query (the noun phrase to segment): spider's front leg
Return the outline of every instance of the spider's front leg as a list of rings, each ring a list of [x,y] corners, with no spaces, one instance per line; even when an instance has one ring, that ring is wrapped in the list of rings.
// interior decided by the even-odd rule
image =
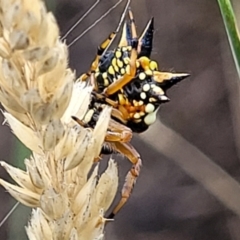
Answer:
[[[94,73],[97,68],[98,67],[100,58],[104,52],[104,50],[108,47],[112,40],[116,35],[116,33],[114,32],[110,34],[108,38],[104,41],[102,43],[99,47],[98,45],[97,54],[93,62],[92,63],[89,71],[81,75],[80,78],[81,81],[85,81],[90,77],[92,73]]]
[[[111,119],[109,123],[108,129],[109,129],[106,135],[105,140],[105,141],[110,142],[119,142],[124,143],[129,142],[132,138],[132,130],[124,125],[121,124],[112,119]]]
[[[109,154],[120,153],[123,155],[133,164],[131,169],[126,176],[124,185],[121,192],[121,198],[118,204],[114,208],[108,218],[113,218],[120,210],[125,204],[129,198],[133,189],[138,176],[139,176],[142,163],[139,153],[136,150],[129,142],[132,136],[132,130],[127,127],[111,119],[109,126],[109,130],[106,135],[104,143],[102,147],[101,154]]]
[[[114,142],[109,145],[109,149],[112,149],[113,153],[117,151],[127,157],[132,164],[133,164],[131,170],[130,169],[126,176],[124,185],[121,192],[121,198],[117,205],[114,207],[113,211],[109,214],[108,218],[114,218],[114,217],[120,210],[125,204],[129,198],[133,189],[138,176],[139,176],[142,163],[141,159],[138,153],[133,146],[129,143]]]
[[[108,142],[123,142],[121,143],[129,142],[132,138],[132,130],[124,125],[119,123],[116,121],[112,119],[110,119],[107,134],[106,132],[105,141]],[[89,125],[89,121],[88,123],[87,118],[90,122],[93,117],[94,113],[94,111],[93,109],[87,113],[85,117],[86,118],[86,119],[78,119],[76,116],[72,116],[72,119],[78,123],[80,125],[85,128],[89,128],[87,127],[93,128]],[[90,116],[88,116],[88,113],[90,113]]]
[[[130,41],[131,41],[131,48],[130,59],[128,64],[126,67],[126,72],[119,78],[115,81],[111,83],[108,87],[105,88],[103,93],[107,96],[113,95],[113,94],[117,92],[130,82],[135,76],[137,67],[136,64],[138,56],[138,43],[139,43],[137,35],[135,23],[133,17],[131,10],[129,10],[129,14],[131,26],[131,33],[132,33]],[[121,40],[120,43],[121,45]],[[116,54],[117,56],[117,51]]]
[[[128,119],[129,119],[129,114],[126,108],[125,107],[120,105],[119,102],[113,100],[105,96],[104,94],[93,91],[92,94],[92,95],[95,99],[95,101],[99,102],[99,101],[105,104],[112,106],[112,114],[111,112],[112,117],[113,117],[118,120],[123,124],[126,124]]]
[[[127,65],[126,69],[126,73],[121,76],[120,78],[113,82],[107,87],[104,90],[103,94],[107,96],[113,95],[113,94],[117,92],[130,82],[135,77],[136,71],[137,52],[138,40],[134,39],[136,40],[133,40],[132,48],[131,52],[129,65]]]

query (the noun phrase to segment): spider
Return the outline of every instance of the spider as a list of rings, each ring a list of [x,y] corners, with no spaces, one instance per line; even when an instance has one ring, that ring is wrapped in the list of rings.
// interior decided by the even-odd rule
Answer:
[[[129,8],[129,21],[124,24],[123,31],[118,47],[114,50],[107,50],[116,34],[116,32],[111,33],[107,39],[98,47],[97,55],[92,63],[89,71],[83,74],[80,78],[81,81],[88,81],[93,85],[92,99],[89,107],[89,111],[83,119],[74,118],[78,123],[85,127],[90,127],[94,128],[99,115],[106,104],[112,106],[112,112],[108,130],[106,135],[101,154],[110,154],[119,152],[127,157],[132,162],[132,168],[127,174],[121,195],[121,199],[110,215],[108,217],[112,219],[128,200],[140,171],[141,163],[141,159],[138,153],[130,143],[132,136],[132,132],[140,133],[147,130],[149,126],[155,122],[157,110],[161,104],[170,100],[166,95],[166,91],[174,85],[190,75],[183,73],[162,72],[158,70],[158,65],[156,61],[150,59],[152,49],[154,26],[154,18],[150,19],[140,38],[137,37],[137,33],[132,11]]]

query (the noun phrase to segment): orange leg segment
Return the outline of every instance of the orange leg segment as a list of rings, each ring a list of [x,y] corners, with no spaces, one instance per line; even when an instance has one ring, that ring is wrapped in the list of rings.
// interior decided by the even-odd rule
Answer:
[[[130,57],[130,62],[128,66],[126,68],[126,74],[125,74],[117,80],[110,84],[104,91],[104,95],[108,96],[113,94],[120,90],[122,88],[127,84],[135,77],[136,71],[137,52],[138,40],[134,39],[136,40],[133,40],[133,44]]]
[[[107,96],[111,95],[115,93],[125,86],[127,84],[135,77],[136,71],[136,64],[137,58],[138,52],[137,54],[138,46],[138,40],[137,36],[136,27],[134,20],[133,15],[131,10],[129,10],[129,15],[131,26],[131,30],[132,34],[131,39],[132,44],[131,42],[132,47],[130,57],[130,62],[128,66],[126,68],[126,74],[125,74],[121,77],[112,83],[104,90],[104,94]],[[122,38],[126,37],[127,36],[123,35]],[[125,32],[126,30],[127,29],[122,30]],[[121,46],[121,44],[122,40],[121,39],[120,44]],[[126,24],[125,27],[126,29]]]
[[[132,131],[125,126],[111,119],[109,126],[109,130],[106,135],[105,140],[105,145],[107,153],[102,154],[109,154],[118,152],[122,154],[127,157],[132,164],[132,167],[127,174],[125,180],[121,193],[121,199],[108,217],[109,218],[113,218],[125,204],[129,198],[133,189],[138,176],[139,176],[142,162],[138,153],[135,149],[129,142],[132,136]],[[82,121],[75,117],[72,118],[83,127],[87,127]],[[95,159],[95,163],[101,159],[100,157]]]
[[[111,142],[129,142],[132,138],[132,130],[124,125],[123,125],[112,119],[111,119],[109,123],[108,129],[111,130],[107,132],[107,136],[106,136],[105,140]]]
[[[131,169],[127,174],[125,180],[124,186],[123,186],[121,194],[121,198],[119,202],[108,217],[109,218],[114,218],[114,217],[125,204],[130,196],[133,189],[138,176],[139,176],[142,163],[142,162],[139,155],[135,149],[128,143],[123,143],[118,142],[114,143],[115,147],[114,148],[119,152],[124,154],[131,161],[133,165]]]

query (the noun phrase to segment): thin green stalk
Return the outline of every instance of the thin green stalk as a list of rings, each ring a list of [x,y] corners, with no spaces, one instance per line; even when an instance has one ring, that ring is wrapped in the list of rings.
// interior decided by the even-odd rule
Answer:
[[[238,73],[240,79],[240,36],[236,20],[233,10],[232,5],[230,0],[218,0],[218,2],[221,12],[224,22],[227,33],[231,48],[234,59]]]

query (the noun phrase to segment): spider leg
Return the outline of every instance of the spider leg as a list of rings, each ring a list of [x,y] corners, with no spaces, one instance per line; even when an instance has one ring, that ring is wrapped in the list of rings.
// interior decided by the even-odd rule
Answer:
[[[129,10],[129,16],[131,27],[132,39],[137,38],[137,34],[135,22],[132,11],[131,10],[130,8]]]
[[[108,130],[109,128],[109,130],[106,135],[105,140],[111,142],[129,142],[132,138],[132,130],[124,125],[119,123],[116,121],[112,119],[111,119],[109,123]]]
[[[113,118],[114,116],[114,118],[119,120],[120,121],[124,124],[127,124],[127,120],[129,117],[129,115],[126,109],[125,110],[124,106],[122,111],[121,107],[119,111],[119,109],[115,108],[112,108],[112,112],[111,114]],[[117,107],[119,108],[119,107],[121,106]]]
[[[101,152],[101,156],[102,154],[104,155],[108,155],[115,154],[119,153],[112,147],[111,143],[107,142],[104,142],[102,146]]]
[[[138,153],[129,142],[132,136],[132,131],[125,126],[111,119],[110,121],[109,128],[105,137],[105,142],[104,142],[101,150],[101,154],[107,154],[120,153],[127,157],[131,161],[133,165],[130,171],[127,173],[124,185],[121,194],[121,198],[119,202],[116,206],[111,213],[108,218],[113,218],[125,204],[130,196],[137,178],[139,176],[141,164],[141,160]],[[76,122],[85,127],[86,126],[82,121],[75,117],[73,118]],[[101,157],[99,157],[94,160],[95,162],[100,161]]]
[[[107,97],[103,94],[93,91],[92,94],[93,97],[95,97],[96,101],[100,101],[105,104],[107,104],[113,107],[111,115],[116,119],[118,119],[121,123],[126,124],[128,119],[129,119],[129,114],[125,107],[120,105],[119,106],[119,102],[113,100]]]
[[[116,121],[112,119],[110,119],[110,120],[107,133],[106,132],[105,141],[108,142],[128,142],[131,140],[132,136],[132,130],[124,125],[119,123]],[[90,127],[88,123],[83,120],[78,119],[76,116],[72,116],[72,119],[78,123],[81,126],[85,128],[86,128]]]
[[[115,147],[112,148],[116,149],[116,151],[125,155],[131,162],[133,164],[131,169],[129,171],[126,176],[124,185],[121,192],[121,198],[119,202],[113,210],[108,217],[109,218],[114,218],[114,217],[125,204],[130,196],[133,189],[138,176],[139,176],[142,163],[142,162],[138,153],[129,143],[126,143],[116,142],[111,144]]]
[[[94,91],[92,93],[93,98],[94,96],[96,100],[97,101],[101,101],[102,103],[106,103],[114,108],[117,108],[118,104],[119,103],[111,99],[100,93],[98,93]]]
[[[127,65],[126,69],[126,73],[118,79],[112,83],[107,87],[105,89],[103,93],[103,94],[107,96],[111,95],[115,93],[121,89],[132,80],[135,76],[136,72],[136,68],[137,52],[138,41],[137,39],[133,39],[132,42],[132,48],[131,52],[129,65]]]
[[[134,21],[133,15],[131,10],[129,8],[129,15],[130,21],[128,24],[127,20],[124,24],[120,41],[119,42],[118,47],[123,47],[130,46],[133,38],[137,38],[136,27]]]
[[[126,68],[126,73],[118,79],[105,88],[104,93],[107,96],[111,95],[115,93],[125,86],[127,84],[135,77],[136,71],[136,64],[137,58],[138,52],[137,54],[138,44],[138,40],[137,36],[136,27],[134,20],[133,15],[131,10],[129,10],[129,15],[131,27],[131,46],[130,61]],[[129,36],[130,35],[126,34],[125,35],[126,40],[128,40]]]
[[[81,126],[85,128],[91,128],[88,123],[86,123],[82,120],[81,120],[75,116],[72,116],[72,119],[76,122]]]
[[[110,44],[112,39],[116,36],[116,33],[114,32],[110,34],[108,38],[104,41],[102,43],[99,47],[98,45],[97,54],[93,62],[92,63],[89,71],[85,73],[80,76],[80,80],[85,81],[90,77],[92,72],[93,72],[97,69],[99,62],[100,58],[102,55],[104,51],[109,45]]]

